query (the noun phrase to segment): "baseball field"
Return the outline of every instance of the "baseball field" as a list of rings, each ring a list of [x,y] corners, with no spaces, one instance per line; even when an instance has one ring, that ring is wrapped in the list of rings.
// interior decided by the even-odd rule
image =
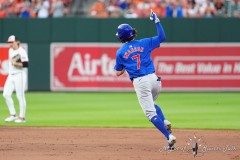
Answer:
[[[22,124],[9,123],[5,123],[4,120],[9,113],[2,97],[0,100],[0,159],[9,160],[17,159],[34,160],[64,160],[72,159],[91,160],[160,160],[164,159],[179,160],[183,160],[194,159],[192,152],[192,143],[198,142],[199,147],[199,151],[195,159],[219,160],[240,160],[240,92],[202,93],[169,93],[165,92],[161,93],[157,101],[165,114],[165,117],[172,122],[173,128],[173,133],[177,138],[176,150],[171,152],[167,151],[165,147],[167,144],[162,134],[157,131],[144,115],[137,100],[135,93],[75,93],[70,92],[62,93],[40,92],[26,92],[27,106],[26,123]],[[15,107],[18,111],[18,103],[14,94]]]

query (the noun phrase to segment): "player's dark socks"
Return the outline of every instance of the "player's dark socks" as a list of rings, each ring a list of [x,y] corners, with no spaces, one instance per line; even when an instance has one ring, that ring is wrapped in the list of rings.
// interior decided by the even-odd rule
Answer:
[[[165,126],[163,121],[156,115],[157,116],[152,117],[151,121],[157,129],[163,133],[167,139],[168,141],[170,133],[168,132]]]
[[[161,109],[158,105],[155,104],[154,107],[155,105],[156,112],[159,118],[164,122],[165,118]]]

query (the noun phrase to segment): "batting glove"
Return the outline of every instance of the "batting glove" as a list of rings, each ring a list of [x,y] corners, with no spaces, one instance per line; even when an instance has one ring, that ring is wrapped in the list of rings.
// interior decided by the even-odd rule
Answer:
[[[154,21],[156,23],[160,22],[160,21],[157,16],[156,13],[154,13],[151,9],[150,16],[150,20]]]

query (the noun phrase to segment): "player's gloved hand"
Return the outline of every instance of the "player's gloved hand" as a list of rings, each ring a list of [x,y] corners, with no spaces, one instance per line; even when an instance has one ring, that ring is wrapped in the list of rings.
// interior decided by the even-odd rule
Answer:
[[[156,23],[160,22],[160,21],[157,16],[156,13],[154,13],[151,9],[150,16],[150,20],[154,21]]]

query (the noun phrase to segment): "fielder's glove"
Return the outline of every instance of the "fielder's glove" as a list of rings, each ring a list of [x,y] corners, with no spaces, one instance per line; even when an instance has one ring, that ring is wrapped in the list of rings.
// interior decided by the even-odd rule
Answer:
[[[21,58],[20,54],[16,54],[18,55],[15,55],[12,59],[13,62],[21,62]]]
[[[160,22],[160,21],[157,16],[156,13],[154,13],[151,9],[150,16],[150,20],[154,21],[156,23]]]

